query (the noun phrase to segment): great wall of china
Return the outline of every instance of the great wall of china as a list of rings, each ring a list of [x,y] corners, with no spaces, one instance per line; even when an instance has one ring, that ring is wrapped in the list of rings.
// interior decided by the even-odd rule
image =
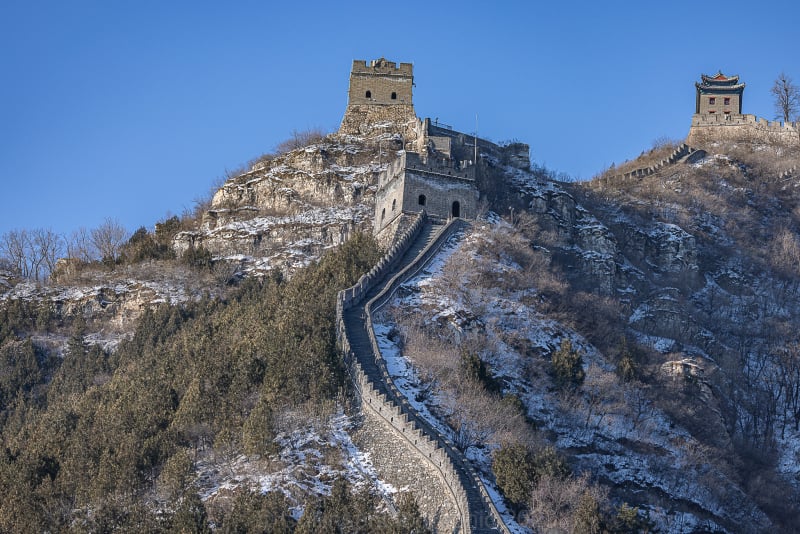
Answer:
[[[418,461],[425,462],[432,467],[440,482],[444,484],[458,516],[453,526],[454,531],[466,533],[509,532],[481,480],[464,456],[449,439],[426,422],[397,388],[389,374],[372,327],[372,314],[389,300],[399,286],[422,269],[436,254],[452,235],[466,224],[462,219],[453,219],[445,225],[433,224],[424,211],[417,215],[413,223],[398,241],[375,266],[352,287],[339,293],[337,301],[337,339],[363,411],[368,412],[379,419],[387,431],[403,440],[415,451]]]
[[[375,215],[375,234],[390,232],[393,245],[382,259],[352,287],[340,292],[337,299],[337,341],[349,373],[365,428],[369,423],[373,432],[366,441],[383,467],[382,476],[408,482],[408,470],[417,469],[415,489],[424,494],[420,506],[436,530],[470,533],[509,532],[478,474],[450,440],[423,418],[395,386],[382,355],[373,327],[373,313],[387,303],[398,288],[431,260],[449,238],[466,224],[460,217],[471,217],[473,200],[468,193],[478,194],[475,182],[479,151],[491,153],[519,168],[530,168],[529,146],[517,142],[504,147],[452,130],[448,126],[417,118],[412,103],[414,82],[412,64],[396,64],[383,58],[370,62],[354,60],[351,74],[348,106],[339,133],[358,135],[398,135],[405,152],[389,164],[379,179]],[[800,142],[800,124],[765,121],[753,115],[741,115],[741,98],[744,84],[738,84],[738,76],[728,77],[720,73],[697,84],[697,107],[687,139],[667,157],[649,166],[614,175],[607,173],[603,180],[640,180],[681,162],[693,163],[705,155],[703,148],[722,141],[767,141],[792,145]],[[795,167],[780,174],[779,179],[795,175]],[[450,220],[446,225],[434,224],[433,220]],[[387,450],[401,442],[405,449]],[[431,183],[443,179],[444,185]]]

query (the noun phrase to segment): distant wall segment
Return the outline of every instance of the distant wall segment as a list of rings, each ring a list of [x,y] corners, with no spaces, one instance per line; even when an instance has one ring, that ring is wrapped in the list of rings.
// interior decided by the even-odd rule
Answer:
[[[702,147],[710,143],[722,141],[758,141],[766,143],[775,143],[787,145],[795,145],[800,144],[800,122],[789,122],[769,121],[751,114],[735,115],[709,114],[695,114],[686,141],[689,145]]]

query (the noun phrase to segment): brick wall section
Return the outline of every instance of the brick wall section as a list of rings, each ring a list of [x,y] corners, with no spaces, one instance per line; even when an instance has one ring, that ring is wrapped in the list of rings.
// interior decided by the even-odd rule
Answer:
[[[413,105],[413,66],[409,63],[395,63],[382,58],[368,63],[363,60],[355,60],[352,67],[349,84],[347,109],[339,130],[340,133],[358,135],[375,135],[383,133],[396,133],[401,135],[405,141],[411,143],[409,150],[417,147],[412,143],[422,136],[420,121],[416,117]]]

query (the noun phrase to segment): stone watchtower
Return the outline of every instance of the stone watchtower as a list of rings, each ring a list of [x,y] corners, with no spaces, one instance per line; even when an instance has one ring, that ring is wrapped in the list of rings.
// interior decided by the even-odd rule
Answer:
[[[702,81],[696,84],[696,107],[689,133],[686,139],[687,144],[697,147],[703,147],[710,143],[724,141],[751,141],[756,140],[760,142],[797,145],[799,123],[791,123],[771,122],[751,114],[742,114],[742,99],[745,83],[739,83],[739,76],[727,76],[720,72],[713,76],[701,75]]]
[[[413,65],[409,63],[400,63],[399,67],[393,62],[382,58],[371,61],[368,66],[364,60],[357,60],[353,62],[350,79],[348,106],[355,105],[388,105],[405,104],[412,105],[413,71]]]
[[[413,105],[413,64],[397,63],[381,58],[368,63],[362,59],[353,61],[349,85],[347,109],[339,129],[340,133],[360,136],[384,149],[390,158],[388,165],[379,175],[375,200],[375,215],[374,232],[380,239],[393,237],[410,216],[423,210],[433,219],[472,218],[477,217],[480,194],[477,185],[480,154],[486,153],[500,161],[525,169],[530,167],[529,146],[518,142],[503,148],[489,141],[455,131],[448,126],[431,123],[430,119],[418,120]]]
[[[720,72],[713,76],[701,75],[702,82],[696,84],[696,114],[703,115],[742,115],[742,97],[745,84],[739,83],[739,76],[726,76]]]
[[[397,63],[381,58],[368,63],[364,60],[353,60],[350,77],[347,109],[339,130],[341,133],[359,135],[374,135],[384,133],[393,133],[400,134],[405,142],[413,142],[420,137],[420,121],[417,119],[413,105],[413,90],[414,82],[412,63]]]

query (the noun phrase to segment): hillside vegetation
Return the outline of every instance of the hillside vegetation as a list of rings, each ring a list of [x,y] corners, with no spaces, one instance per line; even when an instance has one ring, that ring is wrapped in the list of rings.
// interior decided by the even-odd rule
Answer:
[[[451,243],[434,263],[405,285],[375,323],[383,352],[398,388],[471,459],[518,532],[792,532],[800,528],[800,271],[800,177],[786,171],[800,164],[797,148],[750,143],[711,144],[702,159],[667,165],[649,177],[623,178],[618,174],[662,160],[674,147],[662,142],[652,150],[585,183],[562,183],[544,168],[520,169],[484,153],[478,180],[486,215]],[[113,255],[58,265],[50,284],[21,279],[19,270],[0,270],[0,492],[0,531],[271,532],[425,532],[433,522],[423,519],[414,496],[388,486],[348,437],[358,425],[349,385],[334,343],[335,292],[352,284],[380,258],[380,246],[360,231],[371,226],[376,174],[386,167],[385,154],[403,146],[398,135],[385,133],[373,139],[312,135],[233,174],[203,208],[191,217],[166,219],[151,232],[141,228],[117,247]]]
[[[406,286],[381,325],[384,346],[406,394],[447,427],[451,437],[479,465],[488,483],[495,482],[521,523],[536,532],[553,528],[569,532],[646,531],[794,532],[800,524],[797,463],[800,441],[797,413],[800,256],[800,180],[786,171],[796,166],[800,156],[794,147],[739,143],[708,146],[706,156],[695,164],[675,163],[646,178],[624,179],[611,172],[586,183],[557,184],[542,169],[527,173],[488,160],[484,193],[506,220],[474,225],[433,268]],[[625,166],[629,169],[648,164],[662,147]]]
[[[72,319],[68,350],[63,359],[40,349],[30,338],[66,319],[45,316],[40,305],[13,299],[0,308],[0,357],[2,361],[2,456],[0,460],[0,486],[5,497],[0,504],[0,530],[11,532],[78,531],[203,531],[209,521],[225,531],[251,531],[251,527],[269,525],[273,532],[318,532],[322,525],[341,525],[346,532],[368,527],[373,520],[391,526],[414,520],[413,502],[394,520],[376,515],[375,496],[351,493],[346,480],[334,481],[332,494],[316,504],[309,501],[299,523],[290,515],[290,503],[282,493],[252,494],[244,487],[227,500],[201,502],[195,485],[197,465],[210,459],[221,465],[243,452],[264,455],[275,450],[274,438],[283,430],[285,415],[298,410],[310,418],[330,412],[345,383],[334,345],[334,295],[353,282],[376,261],[378,250],[372,239],[359,235],[288,281],[278,276],[248,280],[225,300],[204,299],[180,305],[161,305],[147,311],[138,322],[134,336],[111,354],[84,342],[85,325],[80,318]],[[346,526],[358,517],[358,528]]]

